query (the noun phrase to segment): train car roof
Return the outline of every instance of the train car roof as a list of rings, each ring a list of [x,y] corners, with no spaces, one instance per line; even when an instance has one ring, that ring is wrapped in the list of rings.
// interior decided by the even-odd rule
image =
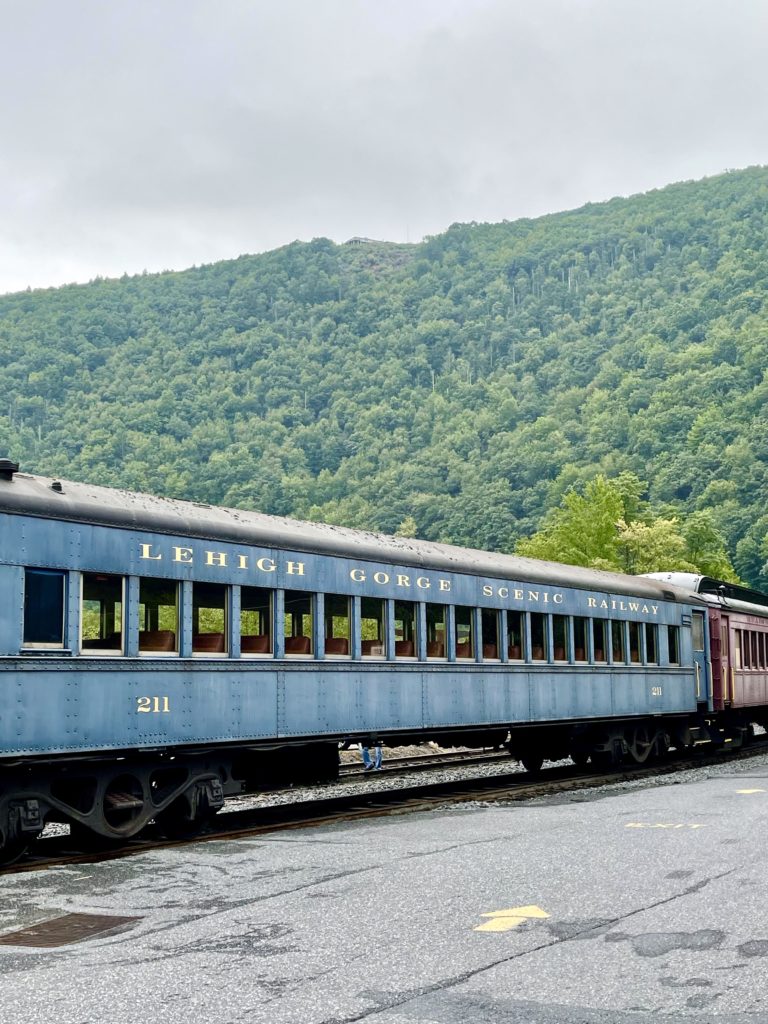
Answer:
[[[656,579],[684,589],[691,590],[700,595],[710,604],[717,604],[725,608],[734,608],[741,611],[750,612],[764,616],[768,615],[768,595],[744,586],[698,574],[681,572],[647,574],[648,578]]]
[[[667,581],[615,573],[413,539],[388,536],[321,523],[306,522],[249,511],[233,509],[23,473],[13,470],[0,473],[0,512],[180,536],[374,561],[558,586],[689,603],[700,601],[690,588]]]

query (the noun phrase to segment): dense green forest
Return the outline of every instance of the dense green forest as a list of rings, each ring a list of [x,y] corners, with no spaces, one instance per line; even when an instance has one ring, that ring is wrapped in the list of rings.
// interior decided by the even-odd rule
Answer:
[[[137,276],[0,296],[0,450],[33,471],[211,502],[507,551],[536,531],[571,489],[629,472],[648,485],[642,500],[670,521],[707,511],[742,579],[766,587],[768,428],[768,169],[755,168],[533,220],[457,226],[418,245],[371,243],[336,245],[324,239],[176,273]]]

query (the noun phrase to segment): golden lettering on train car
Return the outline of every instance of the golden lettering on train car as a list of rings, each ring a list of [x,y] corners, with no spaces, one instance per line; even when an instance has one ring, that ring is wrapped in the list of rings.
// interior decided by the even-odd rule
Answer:
[[[390,577],[387,573],[379,571],[373,574],[373,581],[380,585],[387,585],[390,581]]]
[[[238,561],[237,566],[238,569],[246,570],[248,567],[248,556],[243,554],[238,554],[237,557]]]
[[[209,566],[215,566],[226,567],[227,565],[227,556],[226,552],[205,551],[206,559],[205,564]]]
[[[446,579],[440,579],[438,582],[440,591],[446,592],[451,590],[451,581]]]
[[[151,554],[152,545],[149,543],[141,543],[141,552],[140,556],[142,559],[157,560],[161,560],[163,555],[159,553],[155,555]]]
[[[170,709],[169,696],[165,695],[161,696],[136,696],[137,705],[136,708],[136,713],[169,713]]]
[[[299,562],[288,561],[286,565],[286,571],[288,574],[301,575],[305,575],[305,563]]]
[[[174,553],[173,561],[178,563],[189,564],[193,563],[193,549],[185,547],[175,546],[172,549]]]
[[[399,574],[397,576],[397,587],[410,587],[410,580],[408,576]]]
[[[366,575],[364,570],[359,568],[352,568],[349,574],[350,578],[353,582],[362,583],[366,581]]]
[[[421,589],[430,589],[431,585],[431,581],[425,577],[416,577],[416,586]]]
[[[275,572],[277,567],[275,562],[271,558],[263,557],[257,560],[256,565],[259,570],[265,572]]]
[[[615,610],[635,612],[646,615],[658,615],[658,606],[653,604],[649,605],[645,603],[635,602],[626,602],[620,599],[612,598],[609,605],[608,600],[604,599],[599,600],[593,597],[587,597],[587,604],[588,608],[597,608],[605,610]]]
[[[526,593],[523,589],[514,589],[511,593],[512,599],[518,601],[526,600],[531,603],[546,604],[550,603],[557,604],[562,604],[565,596],[560,592],[552,593],[548,591],[530,590]],[[510,588],[505,585],[494,587],[490,585],[483,585],[481,594],[485,597],[497,597],[503,600],[510,599]]]

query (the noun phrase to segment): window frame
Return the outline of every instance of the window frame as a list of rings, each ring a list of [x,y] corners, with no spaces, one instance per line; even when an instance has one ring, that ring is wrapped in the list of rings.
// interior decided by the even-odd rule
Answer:
[[[240,657],[247,659],[273,659],[275,655],[275,606],[276,590],[272,588],[248,585],[240,585],[239,620],[238,626],[239,636]],[[251,651],[243,652],[242,647],[243,636],[262,636],[266,634],[257,634],[243,633],[243,613],[247,613],[253,609],[243,609],[242,601],[243,591],[254,590],[262,591],[268,596],[268,609],[267,614],[269,651],[265,652]]]
[[[210,581],[192,580],[191,599],[193,622],[190,652],[193,658],[212,659],[228,658],[230,654],[231,588],[229,584]],[[223,612],[223,630],[204,633],[194,631],[195,597],[196,590],[201,587],[222,588],[224,597]],[[224,651],[217,651],[195,650],[195,637],[219,635],[220,631],[223,635]],[[219,611],[218,607],[210,610]],[[207,607],[200,604],[200,608]]]
[[[67,651],[67,606],[70,582],[68,571],[62,570],[41,568],[34,566],[24,566],[21,626],[21,651]],[[28,594],[27,581],[27,574],[35,574],[39,576],[58,577],[61,583],[61,642],[45,641],[26,641],[25,637],[27,630],[27,598]]]
[[[394,598],[392,608],[392,634],[394,638],[392,656],[395,661],[415,662],[419,660],[419,602],[413,600]],[[409,605],[412,609],[412,617],[410,621],[412,625],[412,641],[407,641],[404,636],[401,640],[397,640],[396,628],[398,620],[397,611],[398,605]],[[412,642],[414,652],[413,655],[397,654],[397,646],[398,642]]]
[[[359,621],[357,626],[360,636],[360,659],[380,661],[387,661],[388,619],[387,621],[388,607],[387,598],[365,595],[360,597],[360,606]],[[364,653],[362,645],[370,640],[362,636],[364,622],[376,622],[381,636],[369,642],[381,645],[381,653]],[[380,617],[374,618],[364,613],[364,605],[366,601],[376,602],[380,609]]]
[[[181,650],[182,610],[181,606],[182,596],[182,587],[180,581],[161,577],[141,576],[137,578],[139,582],[138,595],[138,607],[139,627],[137,648],[139,657],[151,657],[170,658],[179,657]],[[175,637],[175,647],[173,651],[141,649],[141,633],[153,631],[143,629],[139,612],[142,604],[141,597],[141,586],[144,581],[151,584],[159,583],[175,589],[175,603],[176,621],[174,633]]]
[[[304,661],[314,660],[316,656],[316,641],[318,628],[317,615],[317,601],[315,592],[287,589],[283,589],[283,621],[281,625],[282,632],[283,656],[286,659]],[[309,603],[310,630],[309,637],[309,653],[289,652],[286,647],[286,642],[289,638],[306,637],[306,633],[296,634],[286,634],[286,618],[289,614],[293,617],[293,612],[288,608],[287,594],[295,594],[307,598]],[[301,615],[307,615],[303,611]]]
[[[352,596],[345,594],[324,592],[323,599],[323,654],[325,659],[346,661],[351,658],[353,645]],[[332,631],[334,614],[329,614],[329,599],[343,600],[346,604],[346,613],[347,631],[344,637],[327,636],[327,631],[330,617]],[[347,643],[347,653],[333,653],[327,651],[327,643],[328,639],[345,639]]]
[[[125,633],[127,618],[126,610],[127,576],[110,573],[84,572],[80,573],[79,616],[78,637],[79,653],[86,657],[116,657],[124,655],[126,648],[126,637]],[[99,648],[85,647],[83,634],[84,616],[84,596],[85,582],[87,576],[106,576],[112,579],[119,579],[121,583],[121,604],[120,626],[121,644],[120,648]]]

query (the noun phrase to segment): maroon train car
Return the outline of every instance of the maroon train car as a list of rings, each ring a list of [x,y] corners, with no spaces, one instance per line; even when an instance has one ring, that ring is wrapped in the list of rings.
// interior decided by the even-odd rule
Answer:
[[[747,718],[768,728],[768,595],[745,587],[694,574],[675,572],[648,574],[697,593],[706,602],[708,609],[708,666],[711,679],[711,710],[715,712],[740,712]],[[694,648],[705,649],[706,637],[694,637]]]

